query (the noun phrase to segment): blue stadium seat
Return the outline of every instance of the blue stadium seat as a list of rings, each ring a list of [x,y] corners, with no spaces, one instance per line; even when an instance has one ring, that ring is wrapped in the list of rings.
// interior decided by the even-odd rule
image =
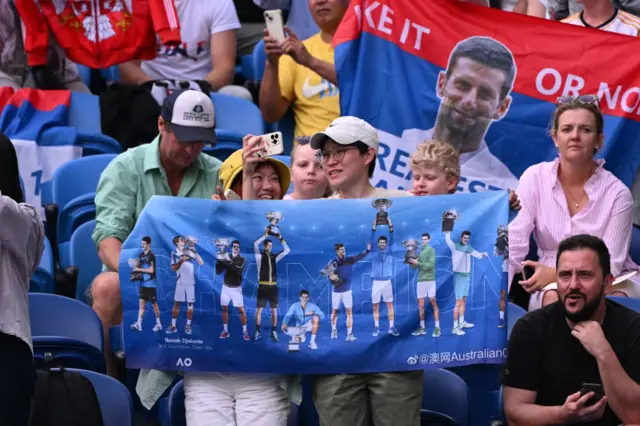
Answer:
[[[255,45],[254,50],[252,56],[252,78],[249,80],[257,81],[261,81],[263,77],[265,67],[266,57],[266,53],[264,47],[264,40],[262,39]]]
[[[77,133],[76,145],[82,147],[83,151],[83,157],[105,154],[120,154],[122,151],[122,147],[118,141],[108,136],[101,133]]]
[[[226,132],[232,132],[243,137],[248,134],[259,135],[265,133],[264,128],[264,124],[260,110],[255,104],[247,100],[233,96],[217,93],[209,93],[214,103],[216,129]]]
[[[527,311],[518,305],[517,305],[509,301],[507,309],[507,326],[508,330],[507,332],[507,336],[510,336],[512,330],[516,322],[522,317],[527,314]]]
[[[91,381],[99,401],[103,419],[104,426],[133,426],[134,422],[134,413],[132,396],[124,385],[118,381],[106,375],[86,370],[69,368],[68,370],[80,373]]]
[[[91,236],[96,224],[95,219],[79,226],[72,235],[70,243],[70,265],[78,268],[78,276],[76,292],[76,299],[85,302],[84,293],[93,280],[101,271],[102,265],[97,253],[97,250],[92,240]]]
[[[36,293],[29,293],[29,308],[35,363],[37,368],[42,368],[48,361],[53,366],[59,366],[71,368],[81,368],[101,372],[106,372],[103,350],[103,336],[102,325],[96,313],[87,305],[76,300],[52,294]]]
[[[279,131],[283,134],[284,150],[284,155],[290,155],[293,146],[294,140],[295,124],[295,120],[292,107],[290,108],[283,118],[278,122],[271,125],[272,131]],[[308,136],[313,136],[311,135],[305,135]]]
[[[164,418],[163,426],[186,426],[186,416],[184,400],[185,400],[184,387],[183,381],[179,381],[172,389],[169,395],[168,407],[169,413],[168,420]],[[299,407],[291,402],[291,409],[288,420],[287,426],[297,426],[300,424],[299,417]]]
[[[635,312],[640,312],[640,299],[632,298],[628,297],[614,296],[608,296],[609,299],[614,301],[628,308],[637,311]]]
[[[291,157],[288,155],[276,155],[272,157],[283,162],[289,167],[291,167]]]
[[[463,379],[450,371],[442,369],[434,369],[424,371],[424,384],[422,410],[422,418],[441,422],[436,424],[446,424],[464,426],[468,426],[470,421],[469,404],[469,389]]]
[[[217,143],[211,147],[205,147],[202,152],[208,155],[210,155],[222,161],[226,160],[232,153],[242,148],[242,139],[239,135],[229,134],[225,132],[216,131],[217,138]]]
[[[255,73],[253,67],[253,55],[245,55],[241,57],[241,62],[240,66],[241,74],[246,80],[252,81],[256,81],[255,77]],[[237,74],[237,69],[236,72]]]
[[[468,366],[448,368],[448,370],[462,378],[467,385],[471,396],[469,411],[474,424],[489,424],[499,416],[498,409],[498,399],[497,395],[500,385],[500,375],[502,368],[502,364],[473,364]]]
[[[630,254],[632,259],[636,264],[640,264],[640,228],[635,225],[632,228],[632,234],[630,248]]]
[[[44,249],[43,254],[40,262],[30,281],[29,292],[38,293],[54,293],[55,289],[54,284],[54,278],[55,274],[54,269],[54,258],[52,248],[49,241],[45,236]]]
[[[100,70],[100,73],[103,79],[108,82],[115,82],[119,81],[119,69],[117,65],[115,65],[108,68],[104,68]]]

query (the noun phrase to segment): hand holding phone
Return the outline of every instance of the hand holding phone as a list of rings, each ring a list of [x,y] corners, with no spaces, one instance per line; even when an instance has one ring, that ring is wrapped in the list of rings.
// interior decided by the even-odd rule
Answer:
[[[585,406],[591,406],[597,403],[604,395],[604,389],[602,384],[587,383],[583,383],[580,390],[581,397],[585,395],[590,392],[594,392],[595,396],[591,398],[586,402]]]
[[[224,193],[225,199],[228,200],[240,200],[242,199],[237,193],[230,189],[227,189]]]
[[[535,272],[535,268],[531,266],[527,265],[523,267],[522,271],[522,275],[524,280],[527,280],[531,278]]]

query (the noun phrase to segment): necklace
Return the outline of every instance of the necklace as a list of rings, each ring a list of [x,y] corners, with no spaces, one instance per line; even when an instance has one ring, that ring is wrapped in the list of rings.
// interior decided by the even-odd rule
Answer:
[[[577,209],[584,198],[587,195],[586,192],[584,193],[580,199],[576,201],[574,197],[567,191],[566,194],[569,199],[570,199],[569,201],[573,203],[575,202],[575,208]]]

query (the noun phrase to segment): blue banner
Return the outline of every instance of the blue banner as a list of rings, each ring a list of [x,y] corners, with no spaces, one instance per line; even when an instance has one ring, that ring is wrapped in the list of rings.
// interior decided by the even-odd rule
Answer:
[[[165,370],[319,374],[324,373],[389,371],[505,362],[506,332],[503,302],[507,288],[504,261],[507,251],[508,194],[502,190],[483,193],[373,200],[255,201],[231,201],[221,202],[170,197],[152,197],[122,249],[120,268],[125,349],[128,368],[151,368]],[[420,305],[424,303],[424,328],[420,326]],[[433,317],[436,306],[439,313],[439,330]],[[260,319],[259,335],[256,318]]]

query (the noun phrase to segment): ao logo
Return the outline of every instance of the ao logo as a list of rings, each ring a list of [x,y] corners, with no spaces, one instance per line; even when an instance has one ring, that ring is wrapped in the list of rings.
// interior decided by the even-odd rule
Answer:
[[[407,363],[410,365],[415,365],[418,361],[418,356],[415,355],[408,358]]]
[[[192,363],[192,360],[189,358],[183,358],[185,359],[179,358],[177,362],[176,366],[181,367],[191,367]]]

